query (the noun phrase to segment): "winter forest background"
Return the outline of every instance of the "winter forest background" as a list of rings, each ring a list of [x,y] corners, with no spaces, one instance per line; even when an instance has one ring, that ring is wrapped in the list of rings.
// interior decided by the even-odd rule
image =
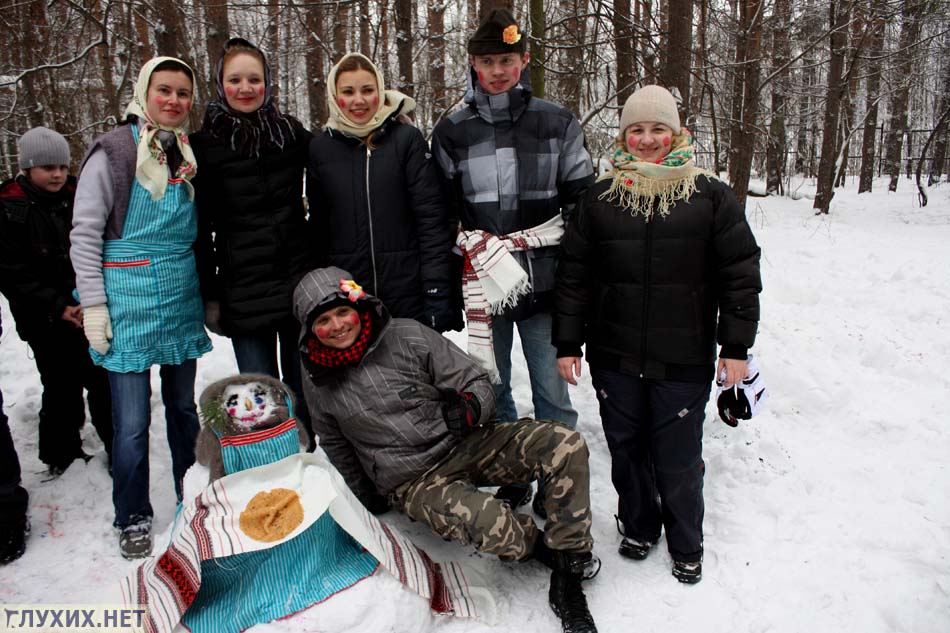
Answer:
[[[902,176],[933,185],[950,171],[947,149],[950,108],[950,2],[943,0],[522,0],[452,0],[417,3],[410,0],[269,0],[160,2],[136,0],[3,0],[0,18],[4,44],[0,52],[0,172],[14,173],[17,136],[30,127],[47,124],[69,138],[77,164],[93,137],[111,128],[122,115],[140,65],[155,54],[182,56],[198,74],[198,101],[192,116],[192,128],[199,126],[204,104],[213,94],[209,74],[225,40],[238,34],[262,45],[279,84],[279,106],[317,131],[326,119],[325,78],[330,67],[345,51],[359,50],[378,62],[390,86],[416,97],[415,123],[427,135],[442,116],[459,104],[467,83],[465,43],[481,15],[497,4],[512,7],[529,36],[533,92],[567,106],[581,118],[593,157],[608,156],[623,100],[640,85],[659,82],[679,92],[684,120],[696,137],[699,164],[725,174],[743,200],[752,176],[764,180],[766,192],[794,196],[791,175],[816,180],[815,208],[827,214],[835,186],[857,178],[859,191],[871,190],[873,178],[887,174],[892,191]]]

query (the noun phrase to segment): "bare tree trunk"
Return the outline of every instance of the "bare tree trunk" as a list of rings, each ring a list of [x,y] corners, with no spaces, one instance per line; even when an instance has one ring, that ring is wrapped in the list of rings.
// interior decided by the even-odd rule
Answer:
[[[281,54],[282,48],[280,45],[280,7],[279,0],[268,0],[268,19],[267,28],[265,32],[265,38],[268,57],[268,63],[270,67],[273,79],[273,97],[279,104],[283,100],[279,90],[280,84],[277,78],[281,77]]]
[[[494,8],[505,8],[513,12],[513,0],[480,0],[478,16],[479,21],[485,18],[490,11]]]
[[[850,144],[855,123],[855,109],[860,81],[860,73],[862,52],[867,46],[867,39],[863,36],[867,27],[868,13],[865,5],[850,0],[849,6],[854,8],[851,24],[850,43],[848,49],[850,63],[844,77],[847,81],[847,90],[842,96],[843,101],[841,105],[842,114],[841,129],[841,139],[845,147],[841,148],[843,159],[838,167],[834,187],[844,186],[848,169],[850,165]]]
[[[153,56],[154,50],[150,42],[150,33],[148,23],[142,13],[145,10],[145,6],[137,7],[133,4],[129,4],[135,30],[137,37],[137,45],[136,47],[139,67],[143,66],[145,62]]]
[[[769,194],[784,193],[785,164],[787,152],[786,127],[785,123],[786,111],[786,96],[788,92],[789,76],[787,65],[790,57],[790,49],[788,33],[788,25],[791,19],[789,0],[776,0],[770,27],[772,38],[772,67],[780,72],[773,80],[771,94],[771,116],[766,159],[766,171],[767,175],[766,190]]]
[[[565,35],[561,41],[562,45],[568,47],[566,50],[567,74],[562,76],[564,106],[571,110],[576,116],[580,116],[581,107],[582,81],[584,76],[583,57],[586,33],[586,17],[579,17],[587,13],[587,0],[572,0],[572,17],[564,20]]]
[[[641,46],[640,56],[643,66],[643,84],[651,84],[656,82],[657,78],[656,57],[653,49],[651,45],[651,37],[641,34],[639,39]],[[652,0],[635,0],[637,4],[637,22],[640,26],[643,33],[653,33],[653,22],[652,15],[653,7]]]
[[[823,121],[823,137],[819,164],[816,195],[813,206],[819,214],[827,214],[834,194],[834,183],[838,153],[838,145],[841,116],[842,97],[848,86],[842,84],[843,67],[847,44],[847,28],[848,18],[847,10],[843,5],[846,0],[829,0],[829,23],[831,27],[830,40],[830,59],[827,80],[826,100]]]
[[[895,79],[899,82],[899,87],[892,95],[888,109],[888,130],[884,144],[885,156],[885,171],[890,177],[888,191],[896,191],[899,179],[903,146],[903,138],[908,129],[908,104],[910,84],[915,60],[915,45],[919,38],[922,20],[921,15],[922,3],[917,0],[903,0],[901,30],[898,61],[894,70]]]
[[[547,53],[545,47],[545,37],[546,21],[543,0],[529,0],[531,27],[531,37],[529,51],[531,56],[530,65],[530,74],[532,91],[534,95],[540,98],[545,98],[546,92],[546,85],[545,66],[547,59]]]
[[[212,100],[215,95],[213,87],[215,79],[213,75],[215,66],[230,35],[230,26],[227,8],[227,4],[218,0],[201,0],[207,26],[205,45],[208,61],[208,70],[207,75],[209,79],[202,92],[204,101]]]
[[[307,83],[310,115],[310,129],[316,134],[322,126],[328,117],[326,74],[324,48],[323,43],[326,37],[324,25],[324,10],[322,2],[316,2],[306,6],[306,22],[308,33],[307,39],[310,44],[305,60],[307,76],[311,79]]]
[[[692,55],[692,32],[693,0],[667,0],[667,44],[662,49],[662,69],[660,74],[668,88],[676,88],[679,92],[681,99],[681,120],[685,123],[689,116],[690,75]]]
[[[432,122],[438,121],[443,115],[448,106],[446,99],[445,72],[445,62],[444,51],[445,47],[444,30],[444,14],[446,7],[445,1],[437,0],[429,3],[428,18],[428,28],[429,80],[431,85],[433,105]]]
[[[359,27],[359,34],[360,52],[367,57],[371,57],[370,16],[370,5],[369,0],[360,0],[358,9],[359,13],[358,19]],[[444,10],[444,2],[443,4],[443,12]]]
[[[398,77],[395,85],[398,90],[410,96],[414,95],[413,65],[412,52],[412,16],[413,4],[412,0],[394,0],[393,5],[395,13],[397,59],[398,63]]]
[[[948,126],[945,118],[941,124],[939,120],[934,129],[932,136],[935,140],[934,151],[931,161],[928,180],[928,185],[932,185],[940,181],[947,150],[947,136]],[[942,90],[937,101],[937,112],[946,112],[950,106],[950,62],[944,59],[944,71],[942,84]]]
[[[335,13],[333,19],[332,35],[333,47],[333,63],[337,63],[348,52],[347,41],[347,27],[349,15],[349,5],[348,0],[336,0],[336,4]]]
[[[729,180],[740,204],[744,209],[750,179],[754,147],[756,119],[758,106],[758,58],[761,46],[761,0],[740,0],[740,11],[739,32],[737,36],[737,64],[740,77],[734,92],[734,99],[739,100],[738,116],[734,116],[729,151]]]
[[[883,8],[883,0],[872,0],[873,4],[867,27],[870,40],[869,44],[868,67],[865,90],[867,102],[862,141],[862,152],[858,193],[871,192],[875,168],[876,152],[876,134],[877,130],[883,57],[885,20],[881,13]]]
[[[634,59],[633,32],[630,0],[615,0],[613,8],[613,22],[616,56],[617,78],[617,104],[622,107],[626,100],[634,91],[635,76],[634,71]]]

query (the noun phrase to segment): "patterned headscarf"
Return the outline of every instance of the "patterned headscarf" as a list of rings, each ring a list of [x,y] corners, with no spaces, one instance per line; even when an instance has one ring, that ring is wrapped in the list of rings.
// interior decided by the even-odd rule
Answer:
[[[396,114],[405,115],[415,109],[415,101],[410,97],[395,90],[386,90],[382,74],[376,65],[368,58],[359,53],[348,53],[332,68],[327,79],[327,94],[329,117],[326,124],[326,128],[338,130],[350,136],[358,138],[364,138],[381,126],[392,116]],[[374,69],[377,85],[377,90],[381,98],[378,110],[370,120],[362,125],[352,121],[343,113],[338,104],[336,88],[338,69],[350,57],[360,57]]]
[[[635,157],[627,148],[623,138],[617,140],[618,148],[611,159],[613,170],[602,176],[599,180],[612,179],[611,186],[598,198],[617,203],[623,209],[629,209],[632,215],[642,215],[647,222],[654,215],[654,201],[657,201],[656,212],[662,217],[668,216],[670,209],[677,201],[687,199],[696,191],[696,176],[702,174],[713,177],[711,173],[695,166],[693,160],[694,149],[692,136],[686,128],[682,128],[681,132],[673,137],[670,151],[658,164]]]
[[[286,143],[296,138],[293,126],[289,118],[280,112],[277,104],[273,99],[273,88],[271,70],[262,51],[250,42],[241,38],[232,38],[226,44],[216,64],[214,78],[216,99],[207,105],[202,128],[210,130],[215,137],[227,141],[231,148],[245,156],[258,156],[262,148],[277,147],[283,149]],[[225,55],[231,47],[238,45],[247,47],[259,53],[263,65],[265,90],[263,103],[259,109],[251,113],[243,113],[232,110],[228,104],[223,84],[223,75]]]
[[[189,198],[194,199],[194,189],[189,181],[196,175],[197,167],[195,159],[188,141],[186,129],[187,117],[183,127],[173,128],[157,124],[147,112],[147,96],[150,79],[155,67],[164,62],[173,61],[191,70],[183,61],[172,57],[155,57],[145,63],[139,73],[134,89],[133,98],[126,108],[125,115],[134,115],[144,122],[140,132],[136,161],[136,181],[150,193],[152,200],[158,200],[163,197],[170,178],[183,180],[187,187]],[[162,131],[172,135],[182,159],[174,174],[169,175],[168,161],[161,137]],[[192,105],[196,95],[192,92]]]

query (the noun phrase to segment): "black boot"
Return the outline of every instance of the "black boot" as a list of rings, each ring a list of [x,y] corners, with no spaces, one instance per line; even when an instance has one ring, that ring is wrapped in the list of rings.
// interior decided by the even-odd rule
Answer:
[[[517,484],[507,484],[499,487],[494,496],[498,499],[507,502],[512,509],[516,509],[530,501],[532,497],[532,488],[530,483],[526,484],[519,483]]]
[[[24,554],[26,546],[26,541],[30,531],[29,523],[26,516],[7,525],[0,525],[0,565],[5,565],[18,559]]]
[[[560,551],[554,551],[554,562],[549,593],[549,602],[553,611],[561,621],[563,633],[596,633],[597,629],[588,608],[587,602],[581,585],[585,568],[587,567],[591,558],[591,553],[575,553]]]
[[[544,537],[544,532],[540,532],[538,536],[530,558],[536,560],[552,570],[556,568],[556,550],[552,550],[545,542]],[[601,562],[599,558],[591,553],[586,555],[586,561],[583,565],[582,576],[582,580],[586,581],[592,579],[599,573],[601,566]]]

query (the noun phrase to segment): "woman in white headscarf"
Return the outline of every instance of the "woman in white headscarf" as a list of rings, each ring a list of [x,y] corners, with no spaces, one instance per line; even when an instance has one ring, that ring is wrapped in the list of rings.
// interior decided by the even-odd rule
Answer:
[[[319,246],[317,255],[322,265],[334,265],[349,271],[372,294],[383,300],[394,316],[415,319],[439,331],[462,328],[461,307],[452,294],[452,254],[454,240],[429,149],[421,133],[404,117],[416,107],[413,99],[397,91],[386,89],[381,72],[366,56],[351,52],[332,68],[327,80],[329,115],[325,131],[311,141],[307,190],[311,218]]]
[[[84,327],[93,361],[109,371],[115,434],[113,442],[113,499],[120,551],[127,558],[143,557],[151,552],[151,506],[149,500],[148,431],[151,414],[150,366],[159,364],[176,493],[181,500],[181,478],[194,461],[194,443],[199,428],[194,399],[196,359],[212,348],[204,329],[204,317],[193,252],[197,229],[191,181],[197,169],[184,127],[193,103],[193,72],[183,61],[168,57],[156,57],[142,67],[127,112],[126,124],[96,139],[86,155],[76,196],[70,254],[76,271],[77,288],[84,314]]]

